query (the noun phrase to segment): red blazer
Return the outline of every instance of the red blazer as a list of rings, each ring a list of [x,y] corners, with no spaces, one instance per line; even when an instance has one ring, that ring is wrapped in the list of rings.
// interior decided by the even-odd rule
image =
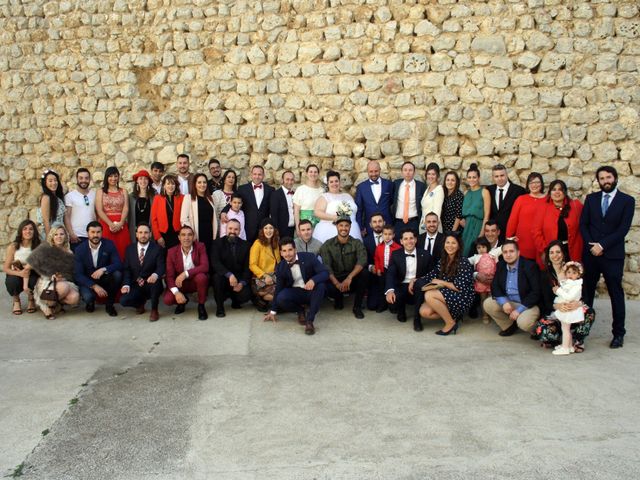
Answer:
[[[532,231],[536,247],[536,260],[541,268],[545,268],[542,260],[542,255],[545,249],[551,241],[558,239],[558,229],[557,225],[560,214],[560,210],[555,207],[552,201],[549,200],[539,205],[539,211],[534,225]],[[583,205],[579,200],[570,200],[570,210],[568,216],[565,220],[568,232],[568,249],[571,260],[580,262],[582,257],[583,241],[579,227],[579,223]]]
[[[168,290],[176,286],[175,281],[177,276],[181,274],[184,270],[184,264],[181,249],[181,245],[177,245],[168,250],[166,261],[166,282]],[[208,274],[209,270],[209,263],[205,245],[195,240],[193,244],[192,259],[195,267],[187,271],[190,279],[199,273]]]
[[[152,232],[155,240],[161,239],[161,234],[166,232],[168,229],[168,219],[166,213],[165,201],[166,197],[162,195],[155,195],[152,205],[150,215]],[[185,196],[180,194],[174,197],[174,206],[172,222],[173,228],[177,233],[181,227],[180,220],[181,208]]]
[[[384,251],[385,243],[383,242],[377,246],[374,255],[374,264],[376,271],[385,272],[384,261]],[[392,252],[401,248],[401,245],[394,241],[393,241],[390,247],[389,260],[390,262]]]

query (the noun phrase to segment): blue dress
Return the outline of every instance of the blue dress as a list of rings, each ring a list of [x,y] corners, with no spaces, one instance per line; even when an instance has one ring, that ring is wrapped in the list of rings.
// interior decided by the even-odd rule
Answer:
[[[460,261],[457,273],[455,277],[446,277],[441,272],[441,261],[438,261],[437,266],[426,275],[420,279],[420,285],[426,284],[434,279],[438,279],[453,283],[459,292],[446,288],[440,290],[444,298],[449,311],[451,315],[456,321],[460,321],[471,305],[473,301],[475,293],[473,287],[473,266],[464,258],[460,258]]]

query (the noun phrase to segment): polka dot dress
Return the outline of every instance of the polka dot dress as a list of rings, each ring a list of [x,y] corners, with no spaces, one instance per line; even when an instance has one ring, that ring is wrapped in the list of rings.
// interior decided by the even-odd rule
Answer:
[[[457,275],[453,278],[446,277],[442,275],[440,261],[438,261],[437,267],[427,274],[424,278],[427,283],[436,278],[453,283],[458,288],[459,292],[454,291],[444,287],[440,291],[444,298],[451,315],[457,321],[461,319],[470,307],[473,301],[475,293],[473,289],[473,268],[469,262],[465,259],[461,257]]]

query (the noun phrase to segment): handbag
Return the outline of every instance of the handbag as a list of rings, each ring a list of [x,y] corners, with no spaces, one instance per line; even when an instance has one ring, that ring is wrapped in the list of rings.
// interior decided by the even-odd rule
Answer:
[[[40,293],[40,299],[47,302],[54,302],[58,303],[59,299],[56,287],[57,282],[55,276],[54,276],[45,289]]]

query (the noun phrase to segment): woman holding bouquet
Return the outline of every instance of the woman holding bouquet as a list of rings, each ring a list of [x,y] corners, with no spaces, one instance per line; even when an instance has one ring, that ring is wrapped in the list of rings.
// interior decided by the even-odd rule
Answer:
[[[328,191],[320,196],[315,203],[314,214],[320,221],[316,226],[313,233],[313,237],[323,243],[329,239],[335,237],[337,234],[334,222],[340,217],[350,217],[352,222],[349,236],[362,241],[361,231],[356,219],[357,207],[353,198],[350,194],[341,192],[340,174],[335,171],[329,171],[326,175]]]

